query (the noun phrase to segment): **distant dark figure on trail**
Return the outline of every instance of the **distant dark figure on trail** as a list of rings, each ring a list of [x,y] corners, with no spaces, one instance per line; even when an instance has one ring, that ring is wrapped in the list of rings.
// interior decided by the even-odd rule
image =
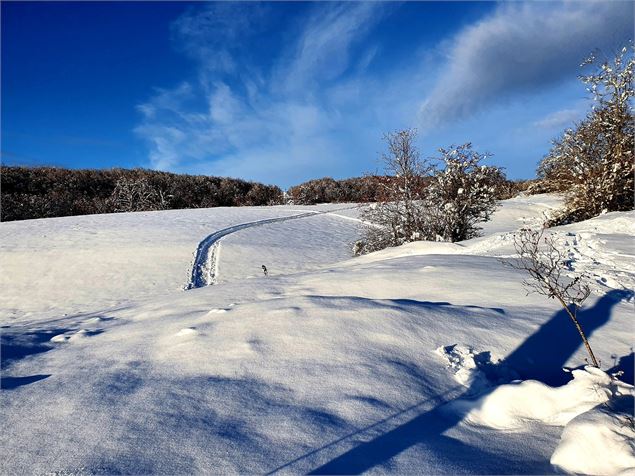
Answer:
[[[268,276],[268,271],[266,266],[264,265],[262,265],[262,269],[265,276]]]

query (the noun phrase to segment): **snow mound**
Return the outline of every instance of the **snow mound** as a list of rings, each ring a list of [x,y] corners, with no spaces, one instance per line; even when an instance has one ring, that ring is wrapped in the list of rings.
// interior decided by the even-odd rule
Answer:
[[[196,328],[192,327],[187,327],[189,328],[184,328],[179,331],[175,334],[177,337],[181,337],[197,335],[199,333]]]
[[[97,316],[88,319],[83,322],[86,324],[98,324],[114,320],[115,318],[113,317]]]
[[[222,314],[227,312],[231,310],[228,308],[214,308],[216,309],[212,309],[207,313],[210,314]]]
[[[548,425],[563,426],[577,416],[600,404],[607,402],[616,393],[614,379],[599,369],[587,365],[584,370],[572,370],[573,380],[560,387],[550,387],[538,381],[530,380],[498,386],[487,394],[473,400],[457,400],[446,405],[448,410],[462,415],[465,421],[474,424],[499,429],[520,429],[526,427],[528,422],[537,421]]]
[[[623,395],[614,399],[607,404],[599,405],[588,411],[579,415],[570,421],[564,429],[560,442],[551,458],[551,463],[558,471],[578,474],[582,473],[598,475],[631,474],[635,473],[635,431],[633,427],[633,397],[631,388],[631,395]]]
[[[74,342],[79,341],[91,336],[98,334],[102,332],[101,330],[95,330],[81,329],[77,331],[72,331],[57,335],[51,338],[49,342],[57,343]]]

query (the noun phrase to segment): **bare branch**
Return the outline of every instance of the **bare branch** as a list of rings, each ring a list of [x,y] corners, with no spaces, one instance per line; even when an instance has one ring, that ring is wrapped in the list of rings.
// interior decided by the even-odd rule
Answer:
[[[582,273],[572,278],[567,275],[571,273],[571,265],[565,254],[559,247],[553,235],[545,235],[545,229],[527,229],[519,230],[514,236],[514,246],[519,258],[512,260],[502,260],[503,264],[527,272],[531,279],[524,280],[523,284],[529,292],[534,292],[558,301],[572,321],[579,333],[594,366],[599,366],[585,334],[577,317],[577,310],[590,295],[590,288],[585,282],[585,277]]]

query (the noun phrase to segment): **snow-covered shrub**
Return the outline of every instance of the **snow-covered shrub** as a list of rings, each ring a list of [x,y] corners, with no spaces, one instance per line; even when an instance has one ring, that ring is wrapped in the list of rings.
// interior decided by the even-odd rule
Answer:
[[[497,205],[498,189],[507,182],[505,176],[500,168],[484,165],[480,162],[488,157],[473,150],[470,142],[462,145],[439,149],[443,168],[437,171],[426,190],[426,202],[427,239],[434,239],[455,242],[478,236],[478,223],[487,221]]]
[[[361,211],[361,218],[372,225],[365,228],[364,238],[355,243],[353,252],[357,255],[420,240],[453,242],[472,238],[478,235],[478,223],[488,220],[495,208],[500,195],[508,183],[501,169],[480,164],[487,156],[474,151],[469,143],[440,150],[442,167],[436,169],[427,162],[421,160],[413,143],[416,136],[416,130],[407,130],[385,135],[390,150],[383,158],[388,176],[378,184],[383,190],[383,199]]]
[[[612,61],[605,61],[597,67],[595,72],[581,78],[593,96],[593,106],[587,117],[573,128],[565,131],[560,138],[553,141],[552,149],[539,165],[538,174],[548,190],[563,192],[565,196],[565,209],[550,221],[550,226],[584,220],[608,211],[632,210],[634,204],[633,157],[635,126],[635,118],[632,107],[632,99],[634,95],[633,78],[635,59],[626,47]],[[593,55],[582,66],[598,63]]]

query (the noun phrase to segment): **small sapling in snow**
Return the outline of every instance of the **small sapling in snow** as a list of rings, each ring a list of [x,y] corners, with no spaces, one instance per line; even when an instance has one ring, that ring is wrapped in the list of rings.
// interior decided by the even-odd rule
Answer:
[[[501,260],[504,264],[527,272],[531,279],[524,280],[523,284],[528,290],[558,301],[561,305],[575,326],[589,355],[592,365],[599,368],[599,365],[577,316],[577,311],[590,294],[590,288],[584,281],[584,275],[580,274],[570,278],[570,271],[565,253],[560,250],[553,236],[545,236],[544,229],[523,229],[514,236],[514,246],[518,256],[518,260]]]

